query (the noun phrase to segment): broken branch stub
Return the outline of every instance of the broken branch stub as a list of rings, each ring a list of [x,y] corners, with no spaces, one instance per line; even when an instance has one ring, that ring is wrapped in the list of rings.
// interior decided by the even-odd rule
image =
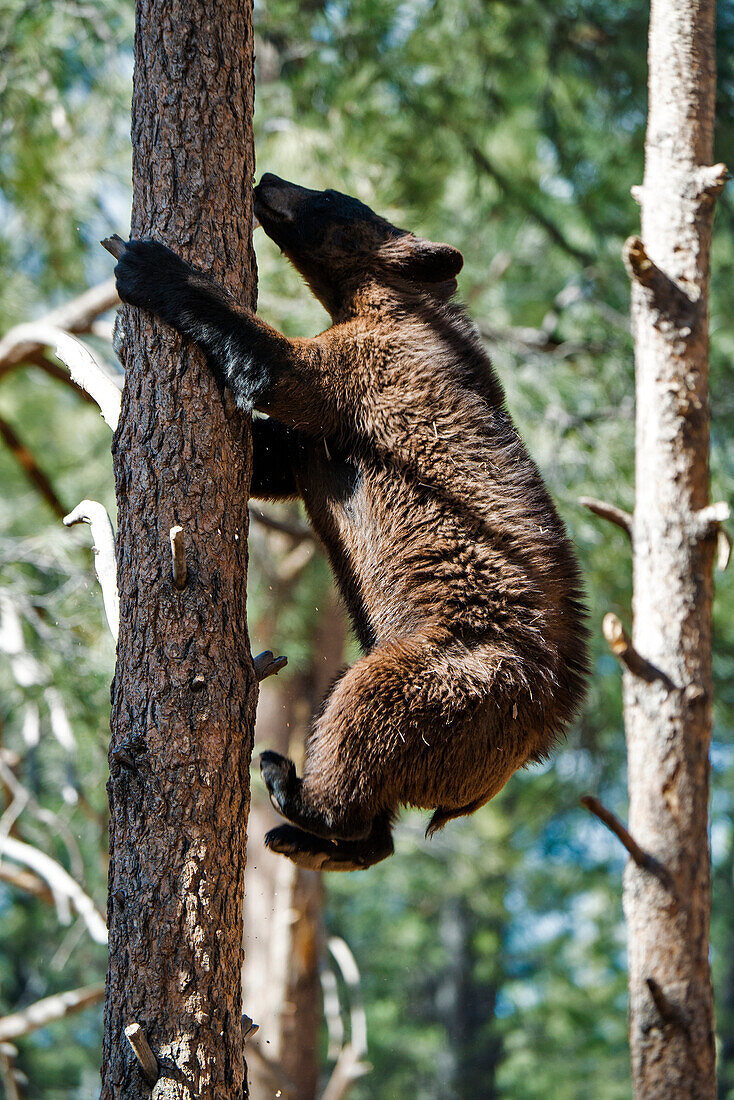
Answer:
[[[84,500],[62,520],[67,527],[82,523],[90,524],[93,542],[92,550],[95,555],[95,569],[102,592],[105,611],[110,631],[113,637],[117,642],[119,626],[119,596],[117,582],[117,570],[115,540],[115,533],[109,514],[101,503],[90,500]]]
[[[148,1041],[142,1028],[136,1021],[125,1027],[124,1031],[145,1077],[149,1084],[154,1085],[158,1079],[159,1071],[157,1060],[150,1047]]]
[[[100,243],[114,258],[120,259],[125,249],[126,243],[118,234],[114,234],[107,238],[103,239]]]
[[[654,876],[671,894],[675,894],[674,880],[668,869],[651,855],[643,850],[620,820],[602,804],[598,798],[586,794],[580,798],[581,805],[598,818],[620,841],[636,865]]]
[[[254,657],[253,662],[257,681],[260,682],[264,679],[281,671],[288,663],[287,657],[283,656],[275,657],[272,651],[265,651]]]

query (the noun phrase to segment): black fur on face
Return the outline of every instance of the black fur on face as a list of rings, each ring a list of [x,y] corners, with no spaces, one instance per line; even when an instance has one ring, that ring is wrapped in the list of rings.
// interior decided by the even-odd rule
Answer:
[[[318,298],[333,315],[346,305],[349,297],[369,282],[391,283],[396,280],[422,284],[450,284],[449,291],[455,289],[455,278],[464,262],[461,253],[451,246],[427,241],[393,225],[356,199],[333,190],[319,191],[301,187],[267,172],[255,189],[255,213],[265,232],[277,244],[307,281]]]

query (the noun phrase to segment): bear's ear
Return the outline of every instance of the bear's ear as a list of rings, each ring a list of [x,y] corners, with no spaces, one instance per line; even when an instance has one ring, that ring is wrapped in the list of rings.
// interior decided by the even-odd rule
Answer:
[[[447,244],[431,242],[408,233],[392,242],[383,252],[383,260],[389,268],[404,277],[418,282],[441,283],[456,278],[463,265],[463,256],[459,250]]]

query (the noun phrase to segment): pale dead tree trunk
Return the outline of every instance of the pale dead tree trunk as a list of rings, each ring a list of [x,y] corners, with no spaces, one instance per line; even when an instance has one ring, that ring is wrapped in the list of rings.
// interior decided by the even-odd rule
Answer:
[[[635,1097],[714,1098],[716,1090],[712,988],[709,967],[710,874],[707,817],[712,692],[711,651],[712,573],[717,524],[727,510],[709,506],[708,288],[711,229],[715,197],[725,182],[724,165],[711,166],[715,92],[714,0],[652,0],[649,46],[649,108],[643,186],[634,192],[641,205],[641,237],[627,241],[625,258],[632,280],[632,314],[636,353],[636,500],[632,530],[634,562],[634,633],[630,647],[617,631],[614,646],[626,664],[624,694],[629,767],[630,833],[651,863],[633,858],[626,868],[624,903],[629,932],[630,1036]]]
[[[113,445],[119,518],[117,544],[120,623],[117,666],[113,688],[110,796],[109,951],[102,1078],[104,1100],[158,1098],[235,1100],[245,1091],[241,1018],[242,910],[250,757],[256,688],[246,625],[247,503],[251,456],[249,427],[221,396],[202,356],[142,310],[124,308],[120,319],[126,382],[119,425]],[[253,159],[252,0],[138,0],[132,121],[134,192],[131,236],[158,238],[220,279],[250,307],[255,305],[255,268],[251,242]],[[183,527],[188,579],[183,589],[173,584],[170,528]]]
[[[245,962],[243,984],[246,1006],[261,1028],[252,1042],[254,1056],[250,1060],[250,1100],[271,1100],[279,1087],[286,1100],[316,1100],[319,1076],[318,1037],[322,1017],[320,971],[322,948],[323,883],[321,874],[305,870],[263,851],[262,834],[280,822],[264,794],[262,799],[253,799],[250,827],[246,913]],[[270,679],[263,687],[256,729],[257,743],[286,753],[298,761],[302,758],[305,734],[315,711],[344,662],[347,623],[334,593],[322,611],[309,664],[303,673],[287,679]],[[290,597],[284,585],[279,590],[274,576],[275,600],[279,606]],[[260,1052],[268,1059],[256,1058]]]

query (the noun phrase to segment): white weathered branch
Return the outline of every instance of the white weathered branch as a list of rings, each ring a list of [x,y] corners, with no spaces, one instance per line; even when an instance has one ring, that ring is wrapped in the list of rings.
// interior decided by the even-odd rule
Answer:
[[[107,943],[107,930],[104,918],[92,900],[60,864],[45,853],[30,845],[11,837],[0,837],[0,854],[32,869],[47,883],[53,894],[61,923],[68,924],[71,920],[69,905],[73,907],[85,923],[93,940],[99,943]]]
[[[119,304],[115,280],[109,279],[40,318],[36,325],[43,327],[48,326],[71,334],[88,332],[96,318]],[[36,326],[32,324],[22,324],[8,331],[0,342],[0,376],[45,348],[49,341],[35,337]]]
[[[97,1003],[103,999],[105,990],[104,982],[86,986],[47,997],[32,1004],[20,1011],[0,1018],[0,1042],[7,1042],[24,1036],[49,1024]]]
[[[82,341],[55,326],[39,322],[17,327],[15,331],[22,339],[25,334],[27,341],[33,341],[38,345],[52,347],[56,356],[68,369],[72,380],[88,394],[98,406],[104,420],[112,430],[116,429],[119,418],[121,401],[121,388],[117,381],[99,364],[93,354]]]
[[[54,903],[53,895],[46,882],[33,872],[25,870],[14,865],[0,862],[0,880],[28,893],[50,904]]]
[[[367,1034],[366,1015],[362,1004],[359,969],[353,954],[347,943],[341,937],[330,937],[327,944],[328,949],[338,966],[349,992],[350,1004],[350,1042],[359,1056],[367,1053]]]
[[[705,507],[696,512],[693,519],[694,535],[702,539],[710,538],[715,536],[717,541],[717,568],[722,571],[727,569],[731,556],[732,543],[730,535],[723,525],[730,517],[730,508],[727,502],[720,501]]]
[[[326,1056],[328,1061],[337,1060],[344,1045],[345,1030],[341,1014],[337,982],[334,972],[323,965],[320,969],[320,980],[322,988],[322,1002],[324,1017],[327,1029],[328,1046]]]
[[[361,997],[360,976],[356,961],[349,947],[344,940],[338,937],[330,937],[327,947],[338,966],[349,992],[350,1024],[350,1037],[348,1043],[342,1047],[323,1094],[321,1100],[344,1100],[354,1081],[370,1071],[372,1067],[363,1059],[367,1052],[367,1031],[366,1016]]]
[[[732,540],[728,531],[722,525],[717,532],[717,566],[720,571],[725,571],[728,567],[731,558],[732,548]]]
[[[698,537],[708,537],[716,533],[720,525],[730,519],[730,508],[727,502],[720,501],[707,506],[695,513],[694,521]]]
[[[117,381],[99,364],[92,353],[80,339],[47,322],[37,322],[18,326],[9,333],[24,347],[36,348],[51,347],[58,358],[67,368],[73,382],[87,393],[98,406],[103,418],[112,430],[116,429],[119,418],[121,399],[121,388]]]
[[[106,616],[113,637],[117,642],[119,626],[119,594],[117,584],[117,571],[115,541],[115,532],[109,515],[101,503],[90,500],[84,500],[62,520],[66,526],[72,526],[82,522],[90,525],[93,542],[92,550],[95,555],[95,569],[102,592]]]

